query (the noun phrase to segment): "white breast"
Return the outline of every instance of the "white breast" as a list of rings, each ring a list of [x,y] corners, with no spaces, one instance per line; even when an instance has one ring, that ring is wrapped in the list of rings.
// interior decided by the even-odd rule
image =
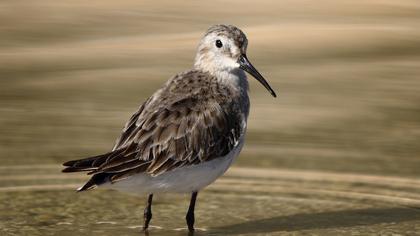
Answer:
[[[168,192],[191,192],[200,190],[213,182],[225,172],[239,154],[243,146],[244,140],[244,136],[243,134],[237,145],[230,153],[223,157],[220,157],[210,161],[192,166],[182,167],[162,174],[154,177],[147,174],[141,173],[131,176],[126,179],[113,183],[107,183],[100,186],[101,187],[110,188],[129,193],[136,194]]]

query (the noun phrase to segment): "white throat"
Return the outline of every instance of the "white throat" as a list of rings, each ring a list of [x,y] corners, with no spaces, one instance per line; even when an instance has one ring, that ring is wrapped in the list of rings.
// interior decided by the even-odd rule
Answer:
[[[247,93],[249,88],[248,81],[246,75],[244,71],[238,68],[237,69],[229,70],[221,70],[214,73],[214,75],[221,84],[224,84],[231,87],[236,90],[240,91],[242,93]]]

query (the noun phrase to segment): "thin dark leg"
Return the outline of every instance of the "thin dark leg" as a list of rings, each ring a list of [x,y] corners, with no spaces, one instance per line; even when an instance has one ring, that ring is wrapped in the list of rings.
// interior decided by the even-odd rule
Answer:
[[[186,220],[188,227],[189,231],[192,232],[194,231],[194,220],[195,222],[194,214],[195,204],[198,192],[193,192],[191,196],[190,204],[188,210],[187,214],[186,215]]]
[[[152,218],[152,210],[151,208],[152,204],[153,194],[149,194],[146,207],[145,206],[144,213],[144,221],[143,230],[147,230],[149,223]]]

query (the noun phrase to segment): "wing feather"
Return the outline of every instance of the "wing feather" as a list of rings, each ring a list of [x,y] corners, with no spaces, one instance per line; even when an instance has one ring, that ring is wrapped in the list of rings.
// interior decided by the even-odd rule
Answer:
[[[194,91],[177,91],[177,88],[188,88],[188,86],[180,86],[173,88],[167,85],[165,89],[161,89],[151,97],[134,113],[126,124],[121,135],[117,141],[111,152],[94,158],[89,158],[66,163],[67,171],[81,171],[88,170],[90,174],[99,175],[102,182],[108,179],[112,182],[120,180],[137,173],[145,173],[155,176],[185,166],[194,165],[225,156],[236,146],[244,128],[242,124],[244,118],[238,110],[237,106],[230,98],[213,99],[219,94],[213,89],[218,86],[208,87],[208,91],[204,91],[202,86]],[[186,83],[184,79],[174,83]],[[87,189],[92,187],[88,184],[83,187]]]

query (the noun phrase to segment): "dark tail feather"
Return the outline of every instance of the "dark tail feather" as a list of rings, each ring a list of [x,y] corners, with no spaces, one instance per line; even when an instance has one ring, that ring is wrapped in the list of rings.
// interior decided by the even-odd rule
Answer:
[[[61,171],[64,172],[72,172],[89,171],[97,169],[101,164],[103,164],[111,153],[108,153],[100,155],[86,158],[82,159],[74,160],[63,163],[64,164],[62,165],[67,167]]]
[[[67,166],[61,172],[73,172],[90,171],[94,171],[98,169],[108,158],[112,152],[92,157],[76,160],[69,161],[64,163],[63,166]],[[104,183],[108,181],[110,174],[106,173],[97,173],[92,176],[88,182],[77,190],[78,192],[92,189],[99,185]],[[93,173],[87,173],[92,174]]]
[[[116,174],[112,172],[101,172],[103,171],[98,169],[105,163],[111,160],[121,154],[126,150],[124,148],[119,150],[115,150],[111,152],[104,154],[96,156],[75,160],[70,161],[63,163],[64,168],[61,172],[76,172],[89,171],[87,174],[92,176],[84,185],[77,190],[78,192],[92,189],[111,180],[111,177]]]
[[[104,183],[108,181],[109,179],[109,174],[105,173],[101,173],[93,175],[87,183],[81,187],[76,190],[79,192],[92,189],[98,186],[99,185]]]

